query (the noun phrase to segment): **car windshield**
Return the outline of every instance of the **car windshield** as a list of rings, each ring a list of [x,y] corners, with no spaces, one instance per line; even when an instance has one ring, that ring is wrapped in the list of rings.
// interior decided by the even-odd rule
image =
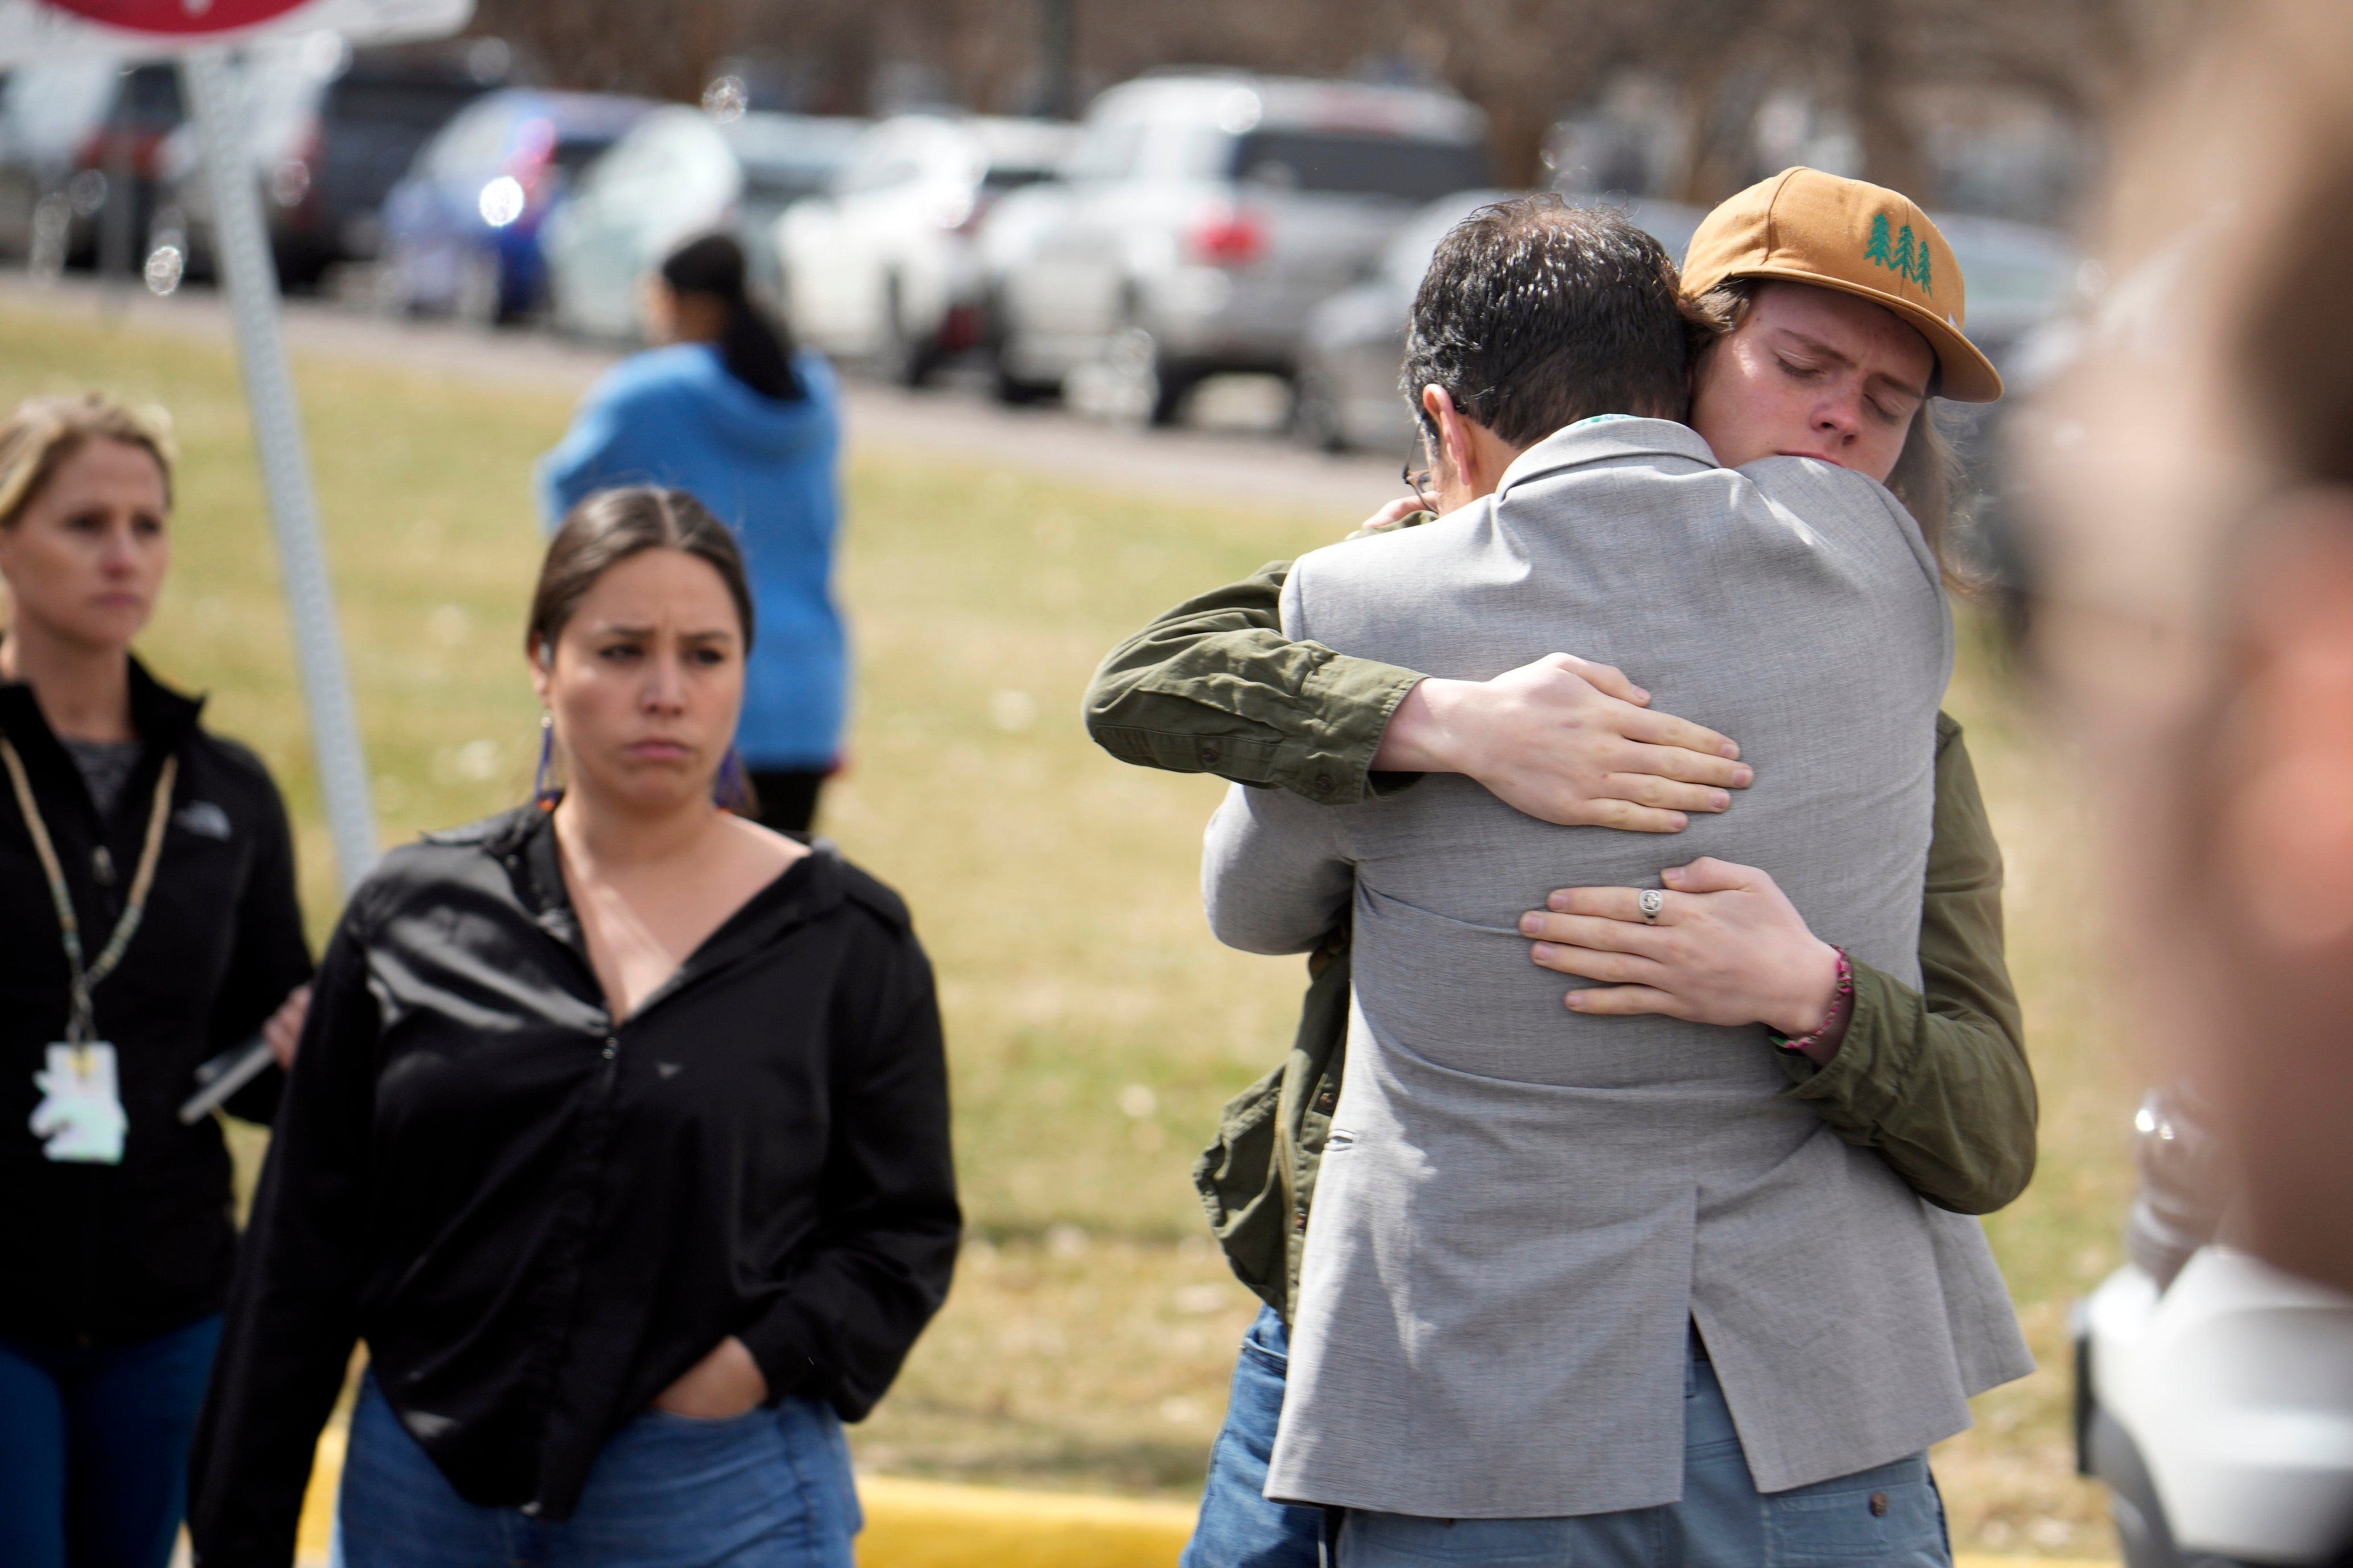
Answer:
[[[325,113],[330,119],[392,124],[428,131],[446,123],[457,110],[483,92],[482,86],[470,81],[353,76],[336,80],[329,90]]]
[[[552,163],[567,174],[575,176],[613,144],[611,137],[571,137],[559,140],[553,153]]]
[[[1314,192],[1386,196],[1423,203],[1454,191],[1487,184],[1490,178],[1484,152],[1476,144],[1324,132],[1271,130],[1253,132],[1237,138],[1229,166],[1229,177],[1257,184]]]
[[[983,190],[998,194],[1054,178],[1054,171],[1045,168],[994,165],[986,172],[983,181]]]
[[[171,129],[184,118],[180,79],[175,66],[142,66],[128,71],[124,84],[122,114],[135,129]]]

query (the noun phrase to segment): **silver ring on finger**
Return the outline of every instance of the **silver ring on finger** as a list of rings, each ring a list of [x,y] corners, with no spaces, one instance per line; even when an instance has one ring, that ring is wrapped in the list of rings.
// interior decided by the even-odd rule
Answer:
[[[1665,892],[1660,889],[1644,889],[1639,894],[1638,906],[1642,919],[1645,922],[1655,924],[1664,907]]]

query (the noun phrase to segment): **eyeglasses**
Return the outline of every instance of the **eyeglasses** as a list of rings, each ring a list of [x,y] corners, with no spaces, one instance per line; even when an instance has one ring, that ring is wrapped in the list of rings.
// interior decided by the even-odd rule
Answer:
[[[1426,489],[1432,474],[1431,468],[1426,467],[1417,469],[1409,457],[1401,467],[1400,479],[1411,490],[1425,510],[1436,511],[1436,503]]]

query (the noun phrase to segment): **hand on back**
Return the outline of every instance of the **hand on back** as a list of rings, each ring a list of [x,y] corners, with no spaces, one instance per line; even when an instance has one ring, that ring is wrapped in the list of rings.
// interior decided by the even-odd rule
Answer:
[[[1723,812],[1730,805],[1729,790],[1747,787],[1753,775],[1732,740],[1710,730],[1647,708],[1649,696],[1613,668],[1557,652],[1483,682],[1430,679],[1417,685],[1394,713],[1374,763],[1381,771],[1461,773],[1473,778],[1507,804],[1540,819],[1567,826],[1597,826],[1657,834],[1682,831],[1691,812]]]
[[[1738,746],[1725,736],[1672,716],[1648,711],[1649,695],[1612,667],[1557,653],[1482,682],[1426,679],[1411,690],[1391,717],[1373,764],[1377,771],[1465,773],[1519,811],[1563,826],[1598,826],[1650,833],[1681,832],[1690,812],[1715,813],[1728,809],[1730,789],[1748,787],[1753,771],[1738,763]],[[1352,540],[1398,531],[1425,505],[1409,495],[1388,503],[1347,537]]]
[[[1521,920],[1522,933],[1535,940],[1530,956],[1540,966],[1602,984],[1569,992],[1564,999],[1570,1010],[1595,1015],[1660,1014],[1698,1023],[1733,1026],[1760,1023],[1797,1037],[1820,1025],[1836,996],[1837,951],[1815,936],[1768,873],[1705,857],[1661,873],[1667,887],[1655,918],[1643,918],[1638,889],[1596,887],[1559,889],[1548,896],[1546,910],[1528,911]]]

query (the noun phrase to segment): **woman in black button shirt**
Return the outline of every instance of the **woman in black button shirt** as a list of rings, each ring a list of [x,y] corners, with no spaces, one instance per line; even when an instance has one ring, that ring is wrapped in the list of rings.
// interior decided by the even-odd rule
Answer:
[[[11,612],[0,651],[0,1563],[11,1568],[164,1568],[183,1514],[187,1452],[232,1268],[231,1166],[217,1117],[179,1118],[201,1063],[248,1040],[269,1021],[290,1051],[300,1009],[288,996],[310,974],[284,806],[259,760],[198,724],[203,705],[156,682],[129,650],[159,599],[170,556],[170,447],[160,418],[89,396],[30,399],[0,423],[0,564]],[[237,1116],[267,1121],[282,1081],[273,1068],[227,1100]]]
[[[576,506],[553,542],[530,616],[531,665],[569,787],[499,817],[394,852],[353,899],[322,963],[304,1045],[264,1174],[196,1446],[191,1523],[201,1564],[288,1564],[312,1449],[359,1337],[373,1363],[351,1428],[338,1518],[349,1568],[510,1563],[849,1566],[858,1513],[838,1420],[869,1411],[945,1292],[957,1237],[943,1054],[931,973],[899,899],[824,846],[790,839],[719,808],[753,626],[741,563],[728,531],[683,492],[641,488],[601,492]]]

